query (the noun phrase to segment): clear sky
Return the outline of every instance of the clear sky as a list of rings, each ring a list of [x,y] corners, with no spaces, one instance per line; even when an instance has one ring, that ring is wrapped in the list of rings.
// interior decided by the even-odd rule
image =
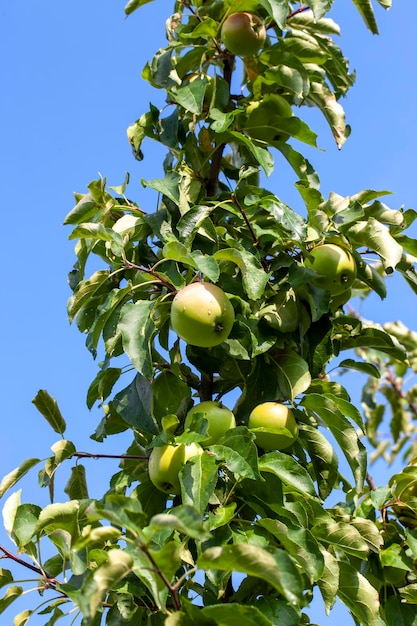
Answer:
[[[30,402],[39,389],[47,389],[57,400],[68,423],[67,439],[73,440],[79,450],[123,453],[127,440],[109,439],[103,447],[88,439],[102,415],[100,409],[87,410],[85,403],[86,389],[98,370],[75,326],[70,328],[66,314],[66,301],[70,294],[66,276],[74,264],[73,242],[67,240],[70,230],[61,223],[73,204],[72,192],[85,192],[87,184],[101,173],[111,185],[121,184],[127,170],[131,175],[129,194],[145,209],[154,210],[156,197],[143,190],[139,180],[161,175],[161,152],[146,144],[144,162],[134,161],[126,137],[126,128],[147,109],[149,100],[161,106],[164,94],[150,88],[141,78],[142,67],[165,42],[164,23],[172,9],[171,4],[161,0],[148,4],[125,20],[122,0],[74,0],[70,2],[24,0],[0,3],[1,113],[0,117],[2,198],[2,244],[3,254],[1,324],[3,334],[2,453],[0,457],[0,477],[29,457],[47,458],[50,447],[58,438]],[[323,151],[304,149],[320,175],[324,196],[333,191],[345,196],[366,188],[391,190],[394,194],[385,201],[394,208],[417,208],[417,85],[415,81],[417,3],[396,1],[388,13],[376,6],[381,35],[373,37],[363,24],[352,2],[336,0],[333,16],[342,26],[341,46],[357,75],[357,82],[343,103],[353,133],[340,153],[319,115],[308,116]],[[399,319],[417,329],[417,300],[405,282],[393,277],[389,297],[382,303],[374,297],[361,306],[361,313],[369,319],[383,321]],[[296,210],[302,204],[293,188],[294,175],[276,156],[277,168],[267,185]],[[117,461],[90,461],[86,463],[92,497],[99,497],[107,485],[107,478],[116,471]],[[37,487],[36,469],[22,483],[22,501],[47,504],[47,493]],[[318,607],[313,619],[322,624],[338,619],[339,626],[352,625],[352,621],[336,608],[327,620]],[[4,531],[0,529],[0,543],[13,550]],[[11,624],[14,607],[1,618]],[[45,618],[29,621],[35,626],[44,624]],[[376,477],[377,484],[383,483],[382,467]],[[29,598],[26,606],[32,606],[37,600]],[[63,469],[62,480],[64,485],[68,475]],[[417,237],[416,225],[409,234]]]

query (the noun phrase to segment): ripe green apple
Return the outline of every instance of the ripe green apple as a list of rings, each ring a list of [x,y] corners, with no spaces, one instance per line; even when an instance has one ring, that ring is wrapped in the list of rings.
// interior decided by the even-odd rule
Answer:
[[[168,444],[153,448],[149,457],[148,470],[150,479],[157,489],[165,493],[170,494],[180,494],[181,489],[180,487],[179,474],[187,461],[191,458],[202,454],[204,449],[197,443],[189,444]]]
[[[318,276],[312,280],[314,285],[330,292],[331,296],[337,296],[351,287],[356,277],[356,264],[352,254],[346,248],[330,243],[324,243],[313,248],[310,252],[311,258],[305,258],[305,265],[312,268],[317,272]]]
[[[212,347],[220,344],[227,339],[231,331],[235,317],[233,307],[223,290],[217,286],[206,282],[196,282],[188,285],[179,291],[174,298],[171,308],[171,325],[174,332],[188,344],[200,347]]]
[[[221,40],[226,47],[232,54],[243,57],[256,55],[264,44],[266,36],[266,30],[263,22],[257,15],[247,12],[237,12],[228,16],[224,22],[221,31]]]
[[[215,443],[230,429],[235,428],[236,424],[235,418],[233,412],[219,402],[215,401],[204,401],[193,406],[186,416],[184,424],[184,429],[189,429],[192,425],[192,421],[196,415],[203,414],[204,418],[208,420],[208,428],[207,430],[208,438],[200,442],[203,447],[207,447]]]
[[[248,427],[256,436],[255,443],[264,450],[267,451],[284,449],[292,445],[298,436],[298,426],[293,413],[287,406],[277,402],[265,402],[256,406],[252,411],[249,417],[248,423]]]
[[[277,94],[266,94],[261,100],[252,102],[248,105],[246,110],[247,118],[245,128],[248,134],[252,137],[266,142],[277,141],[285,141],[289,138],[289,134],[279,130],[282,125],[282,119],[293,117],[293,112],[290,104],[285,98]]]

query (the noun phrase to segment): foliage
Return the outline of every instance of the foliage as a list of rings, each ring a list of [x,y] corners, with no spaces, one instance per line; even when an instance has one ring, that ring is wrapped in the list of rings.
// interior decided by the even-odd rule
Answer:
[[[141,182],[159,195],[157,211],[146,212],[126,194],[130,176],[118,187],[108,188],[105,178],[91,182],[66,218],[75,244],[76,263],[69,276],[68,318],[85,334],[88,351],[99,360],[98,373],[88,389],[87,406],[101,405],[104,416],[91,437],[98,442],[130,430],[131,441],[105,494],[91,498],[81,452],[65,438],[66,422],[51,394],[41,389],[33,402],[59,438],[46,461],[27,459],[0,482],[1,497],[38,464],[40,486],[49,488],[51,503],[44,508],[21,502],[19,490],[10,493],[3,507],[4,524],[20,556],[1,546],[4,556],[36,573],[36,589],[44,598],[38,608],[24,610],[14,620],[23,626],[39,608],[50,626],[75,609],[83,625],[120,624],[180,626],[225,624],[297,626],[310,623],[309,606],[317,592],[329,612],[338,597],[350,610],[353,623],[374,626],[395,623],[414,624],[417,599],[417,467],[413,465],[417,390],[405,381],[417,371],[417,334],[398,323],[380,326],[359,318],[349,304],[339,304],[326,290],[314,285],[310,251],[325,241],[350,249],[358,267],[352,295],[365,298],[371,291],[386,298],[386,277],[396,270],[415,293],[417,242],[404,233],[416,217],[415,211],[390,209],[381,199],[388,191],[356,190],[348,197],[321,195],[318,174],[294,145],[316,145],[316,135],[302,118],[304,106],[320,108],[340,149],[350,133],[340,101],[355,80],[335,39],[340,29],[327,15],[333,2],[312,0],[301,7],[287,1],[196,2],[177,3],[166,25],[167,42],[143,68],[143,78],[167,96],[162,111],[153,104],[127,130],[136,159],[146,158],[146,142],[153,139],[166,149],[162,177]],[[235,324],[226,342],[208,349],[185,344],[170,331],[170,307],[176,292],[197,279],[217,284],[226,294],[235,311]],[[172,496],[154,488],[147,471],[150,450],[163,445],[197,443],[207,438],[207,421],[202,413],[191,431],[183,426],[191,406],[209,399],[232,407],[238,425],[185,464],[179,475],[181,494]],[[291,448],[264,453],[247,427],[249,414],[258,404],[277,400],[292,408],[300,434]],[[256,11],[266,23],[268,38],[258,56],[237,60],[219,43],[221,22],[233,10]],[[298,175],[297,186],[305,211],[296,212],[260,183],[282,156]],[[264,119],[268,143],[247,123],[252,105],[271,93],[282,97],[295,114]],[[367,472],[367,449],[390,461],[404,449],[411,462],[384,487],[377,487]],[[332,368],[364,375],[363,416],[342,384],[327,375]],[[0,582],[7,589],[0,601],[0,613],[25,591],[10,569],[1,569]],[[69,461],[75,461],[65,488],[67,502],[54,501],[55,474]],[[353,0],[371,31],[378,32],[370,0]],[[43,562],[41,547],[48,538],[53,555]],[[283,322],[287,302],[298,323]],[[131,0],[125,10],[128,15],[146,2]],[[244,75],[236,95],[235,75]],[[389,436],[379,430],[389,422]]]

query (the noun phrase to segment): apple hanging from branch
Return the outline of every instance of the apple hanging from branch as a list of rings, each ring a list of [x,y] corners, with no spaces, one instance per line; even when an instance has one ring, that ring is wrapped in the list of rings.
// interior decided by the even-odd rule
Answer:
[[[219,402],[215,401],[204,401],[197,404],[187,413],[184,425],[184,429],[192,429],[194,419],[199,415],[201,415],[208,421],[207,438],[199,443],[204,447],[207,447],[215,443],[229,430],[236,426],[236,421],[233,412]]]
[[[235,317],[234,310],[228,298],[221,288],[213,284],[205,282],[196,282],[190,284],[178,291],[172,303],[171,310],[171,325],[174,332],[188,344],[200,347],[215,347],[227,339],[231,331]]]
[[[237,56],[246,57],[256,55],[264,44],[266,37],[266,30],[262,19],[250,12],[237,12],[228,16],[224,22],[221,31],[221,39],[228,51]]]

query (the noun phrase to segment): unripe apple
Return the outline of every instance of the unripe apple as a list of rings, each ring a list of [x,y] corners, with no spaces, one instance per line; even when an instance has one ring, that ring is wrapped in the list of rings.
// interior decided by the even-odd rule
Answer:
[[[228,16],[224,22],[221,31],[221,38],[223,43],[232,54],[243,57],[256,55],[264,44],[266,36],[266,30],[263,22],[257,15],[247,12],[237,12]]]
[[[235,317],[233,308],[225,293],[218,286],[205,282],[196,282],[188,285],[179,291],[174,298],[171,308],[171,327],[177,335],[189,344],[200,347],[212,347],[220,344],[227,339],[231,331]]]
[[[148,466],[149,477],[156,488],[165,493],[177,495],[181,493],[181,488],[179,478],[179,474],[188,460],[203,453],[202,447],[196,443],[187,444],[169,444],[153,448],[150,455]]]
[[[272,327],[284,333],[295,331],[298,327],[299,323],[299,313],[295,293],[292,289],[279,291],[272,299],[267,301],[265,307],[260,310],[260,316]]]
[[[251,102],[246,109],[247,119],[245,127],[247,133],[252,137],[266,142],[277,141],[285,141],[289,138],[289,134],[279,129],[283,126],[282,119],[293,117],[293,112],[291,106],[287,100],[278,94],[266,94],[262,100]]]
[[[352,295],[352,288],[350,287],[335,296],[331,298],[330,305],[330,309],[332,313],[336,312],[339,309],[351,299]]]
[[[254,433],[256,438],[255,440],[256,444],[266,451],[277,450],[282,450],[292,445],[298,436],[298,426],[293,413],[287,406],[277,402],[265,402],[256,406],[252,411],[249,417],[248,424],[248,429]]]
[[[311,258],[305,258],[305,265],[312,268],[317,272],[318,276],[312,280],[314,285],[330,292],[331,296],[337,296],[351,287],[356,277],[356,264],[353,256],[348,249],[331,243],[325,244],[317,246],[310,251]]]
[[[201,413],[208,422],[208,428],[207,430],[208,438],[199,442],[203,447],[207,447],[215,443],[229,430],[237,426],[233,412],[219,402],[215,401],[204,401],[194,406],[187,414],[184,425],[184,429],[189,429],[195,416]]]

